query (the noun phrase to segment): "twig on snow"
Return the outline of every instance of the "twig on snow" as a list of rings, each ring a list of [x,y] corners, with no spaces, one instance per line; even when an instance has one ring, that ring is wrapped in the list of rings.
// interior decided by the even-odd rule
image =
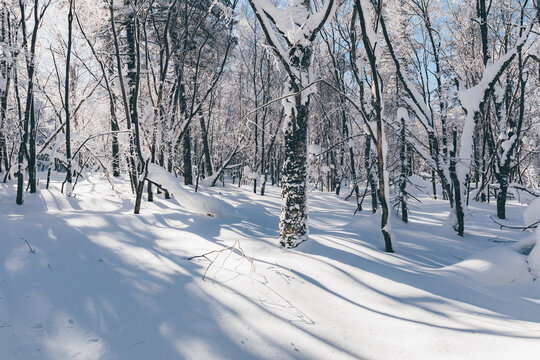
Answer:
[[[29,249],[30,253],[35,254],[36,254],[36,252],[35,248],[32,247],[29,243],[24,237],[20,237],[21,239],[25,241]]]
[[[192,260],[198,258],[204,258],[210,262],[206,268],[204,273],[202,279],[205,280],[207,273],[212,266],[218,258],[220,254],[228,252],[224,261],[228,259],[230,255],[234,253],[240,256],[249,262],[251,268],[251,272],[254,272],[254,258],[247,255],[242,248],[239,241],[235,240],[234,244],[221,250],[217,250],[211,251],[201,255],[196,255],[188,258],[188,260]],[[211,255],[213,254],[217,254],[212,259]]]
[[[498,222],[490,216],[489,217],[490,219],[498,225],[499,225],[501,229],[503,228],[516,229],[524,231],[528,229],[532,229],[537,228],[537,226],[540,222],[540,220],[533,223],[527,226],[511,226],[502,224]]]

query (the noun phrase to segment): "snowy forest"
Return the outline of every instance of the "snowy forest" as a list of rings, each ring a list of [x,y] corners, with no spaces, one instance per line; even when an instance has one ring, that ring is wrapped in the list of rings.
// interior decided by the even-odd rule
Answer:
[[[536,0],[0,0],[0,305],[0,359],[422,359],[481,359],[536,358],[540,352],[540,10]]]

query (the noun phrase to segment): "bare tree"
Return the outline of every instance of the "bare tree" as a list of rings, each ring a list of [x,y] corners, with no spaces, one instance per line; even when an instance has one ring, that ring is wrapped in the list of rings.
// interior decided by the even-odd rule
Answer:
[[[312,78],[311,65],[313,46],[317,34],[334,11],[335,0],[326,0],[323,8],[316,13],[312,14],[309,0],[294,1],[288,9],[282,10],[278,9],[267,0],[248,0],[265,34],[268,43],[288,75],[288,93],[294,93],[295,97],[288,97],[283,100],[283,104],[285,111],[285,160],[283,170],[283,179],[282,202],[280,222],[280,244],[285,247],[294,247],[306,239],[308,235],[306,187],[306,166],[307,146],[306,141],[310,99],[309,92],[304,91],[306,86]],[[287,43],[285,49],[281,42]]]

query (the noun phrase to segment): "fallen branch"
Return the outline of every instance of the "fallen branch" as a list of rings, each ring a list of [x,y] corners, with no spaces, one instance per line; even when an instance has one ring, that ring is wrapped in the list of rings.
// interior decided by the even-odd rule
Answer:
[[[510,187],[515,189],[518,190],[526,192],[533,196],[538,197],[540,195],[533,190],[527,188],[518,184],[510,184]]]
[[[537,226],[540,222],[540,220],[533,223],[527,226],[511,226],[502,224],[498,222],[490,216],[489,217],[490,219],[498,225],[499,225],[501,229],[504,228],[515,229],[525,231],[525,230],[537,228]]]
[[[216,184],[219,178],[223,173],[236,154],[238,154],[239,151],[245,147],[239,147],[241,146],[237,145],[236,146],[233,150],[230,155],[225,161],[217,172],[210,177],[206,179],[202,180],[204,181],[202,182],[207,184],[210,183],[210,187],[214,187]]]
[[[229,257],[230,255],[234,253],[238,255],[243,259],[247,260],[250,264],[251,268],[251,272],[255,272],[254,265],[254,258],[248,256],[241,247],[239,241],[235,240],[234,244],[230,246],[220,250],[216,250],[205,253],[205,254],[193,256],[188,258],[188,260],[191,260],[199,258],[204,258],[210,262],[206,268],[204,273],[202,279],[205,280],[207,273],[212,266],[218,258],[222,253],[228,252],[224,260],[225,262]],[[216,254],[215,257],[211,258],[212,254]]]
[[[36,254],[36,252],[35,248],[32,247],[27,240],[23,237],[20,238],[25,241],[29,249],[30,253],[35,254]]]

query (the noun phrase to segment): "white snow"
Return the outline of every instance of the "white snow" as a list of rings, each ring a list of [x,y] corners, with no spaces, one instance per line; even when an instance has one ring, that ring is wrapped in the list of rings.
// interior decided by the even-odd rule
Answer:
[[[532,250],[527,258],[527,262],[530,268],[532,274],[536,277],[540,277],[540,224],[538,224],[535,233],[536,234],[531,236],[530,240],[531,246],[533,246]],[[528,226],[540,221],[540,196],[531,202],[523,213],[523,217],[525,226]]]
[[[521,36],[515,44],[515,46],[493,63],[487,65],[478,84],[470,88],[460,91],[458,95],[461,105],[466,111],[466,116],[464,125],[460,140],[459,155],[459,160],[456,171],[458,175],[460,183],[464,184],[466,175],[469,171],[469,167],[471,162],[473,147],[473,139],[474,131],[476,126],[475,121],[476,114],[480,111],[480,106],[484,99],[486,93],[494,83],[504,66],[515,57],[519,48],[523,46],[527,39],[531,29],[533,22],[530,22]],[[463,207],[465,208],[464,202]]]
[[[431,129],[431,126],[428,124],[431,124],[431,112],[428,108],[424,100],[422,95],[418,91],[416,85],[409,80],[410,79],[405,78],[404,81],[406,82],[407,86],[410,90],[414,98],[420,107],[419,112],[416,104],[407,98],[409,106],[412,106],[419,118],[424,117],[425,121],[422,122]]]
[[[399,107],[397,111],[397,120],[404,119],[406,123],[409,122],[409,115],[407,109],[403,108],[404,107]]]
[[[80,179],[72,198],[60,193],[61,174],[52,179],[50,189],[26,195],[24,206],[14,205],[15,183],[0,184],[0,359],[266,359],[535,359],[540,351],[540,286],[528,270],[526,260],[531,264],[531,255],[521,254],[512,244],[531,235],[518,230],[500,229],[486,216],[495,212],[495,205],[471,203],[465,239],[442,227],[449,207],[445,200],[433,200],[419,192],[420,203],[411,202],[410,223],[393,222],[392,230],[401,241],[398,254],[385,254],[378,215],[365,210],[354,216],[355,201],[345,202],[330,193],[309,192],[310,214],[310,238],[295,249],[283,249],[277,245],[277,228],[280,209],[280,188],[267,186],[265,197],[251,193],[251,187],[226,186],[206,197],[236,209],[238,217],[209,217],[193,209],[194,195],[163,169],[151,166],[151,178],[169,188],[177,201],[155,194],[154,202],[143,201],[141,215],[133,215],[133,199],[128,180],[117,180],[114,192],[104,178],[89,176]],[[214,261],[201,280],[210,263],[203,258],[187,260],[192,256],[226,248],[239,243],[247,257],[228,251],[208,256]],[[508,222],[519,218],[525,208],[511,199],[507,207]]]
[[[309,146],[308,144],[307,150],[309,154],[318,155],[322,152],[322,147],[316,144],[310,144]]]
[[[259,11],[259,9],[269,15],[274,21],[277,28],[286,37],[289,42],[294,44],[299,43],[304,43],[324,18],[325,14],[330,10],[330,19],[337,6],[338,1],[325,1],[324,5],[318,12],[311,14],[308,8],[300,1],[293,1],[287,8],[279,9],[268,0],[253,0],[253,3]],[[331,4],[333,9],[328,9]]]
[[[530,268],[531,273],[537,278],[539,278],[540,276],[540,226],[538,226],[535,233],[535,244],[528,257],[527,258],[527,262]]]
[[[523,218],[525,226],[528,226],[538,221],[540,221],[540,197],[538,197],[533,200],[532,200],[523,213]]]
[[[441,272],[454,275],[459,274],[461,277],[460,281],[468,281],[472,284],[479,284],[487,286],[502,286],[514,284],[532,282],[532,277],[528,270],[526,258],[513,249],[506,246],[497,246],[478,253],[477,253],[458,263],[442,269]]]

